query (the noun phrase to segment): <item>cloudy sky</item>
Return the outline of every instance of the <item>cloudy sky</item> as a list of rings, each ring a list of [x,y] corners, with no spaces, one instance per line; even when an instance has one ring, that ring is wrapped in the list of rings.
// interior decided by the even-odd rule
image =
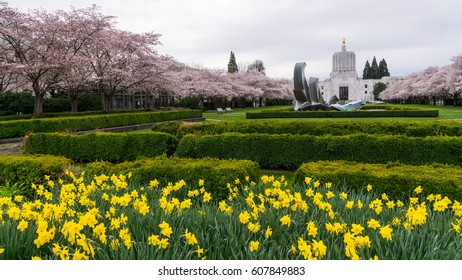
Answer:
[[[237,63],[242,66],[247,65],[257,59],[263,60],[268,76],[291,78],[293,74],[293,67],[296,62],[307,62],[306,75],[321,78],[328,78],[332,68],[331,58],[333,53],[341,50],[341,38],[347,37],[347,49],[356,52],[357,72],[361,76],[366,60],[370,62],[374,56],[380,61],[383,57],[387,61],[389,70],[393,76],[401,76],[424,69],[429,66],[443,66],[451,63],[450,59],[454,56],[462,54],[462,1],[458,0],[257,0],[39,0],[2,0],[23,11],[40,8],[51,10],[87,7],[95,4],[101,7],[103,14],[117,16],[118,28],[139,33],[149,31],[162,34],[159,52],[171,55],[181,62],[202,67],[226,69],[231,51],[235,52]]]

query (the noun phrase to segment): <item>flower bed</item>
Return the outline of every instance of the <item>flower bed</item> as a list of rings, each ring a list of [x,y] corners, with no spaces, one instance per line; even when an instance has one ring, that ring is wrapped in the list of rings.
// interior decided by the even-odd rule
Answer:
[[[422,195],[422,187],[417,186],[406,204],[399,200],[392,200],[385,194],[375,193],[373,185],[357,192],[345,186],[316,181],[306,176],[304,183],[289,188],[283,178],[263,176],[258,184],[248,181],[236,181],[229,184],[229,198],[214,203],[213,193],[205,191],[202,180],[187,184],[183,181],[162,185],[156,179],[141,185],[130,180],[130,175],[96,176],[90,183],[68,172],[69,178],[59,182],[49,181],[35,187],[39,196],[36,200],[28,201],[22,196],[0,198],[0,259],[164,259],[226,259],[462,259],[462,241],[460,237],[462,208],[460,203],[436,194]]]

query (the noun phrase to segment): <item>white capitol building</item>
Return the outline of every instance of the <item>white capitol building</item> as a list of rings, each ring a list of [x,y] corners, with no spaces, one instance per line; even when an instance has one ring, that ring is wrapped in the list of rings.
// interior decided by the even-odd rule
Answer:
[[[319,81],[320,90],[324,100],[329,101],[334,95],[344,102],[356,100],[360,100],[373,101],[373,89],[375,84],[381,82],[388,86],[397,81],[404,79],[406,77],[394,77],[388,76],[381,79],[363,79],[359,77],[356,71],[356,56],[354,52],[346,50],[346,41],[344,37],[342,41],[342,50],[333,54],[332,59],[332,71],[329,78],[323,81]]]

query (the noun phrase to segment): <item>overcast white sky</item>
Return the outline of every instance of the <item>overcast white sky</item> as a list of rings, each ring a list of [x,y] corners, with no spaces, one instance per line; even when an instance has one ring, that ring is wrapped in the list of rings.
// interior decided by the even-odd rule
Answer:
[[[332,54],[341,50],[341,38],[347,37],[347,49],[356,53],[358,75],[361,76],[366,60],[370,62],[375,55],[378,60],[386,59],[391,76],[402,76],[421,70],[429,66],[443,66],[451,63],[450,59],[454,56],[462,54],[462,0],[456,0],[282,0],[2,0],[22,11],[39,8],[43,8],[50,11],[61,9],[67,10],[72,6],[79,8],[95,4],[101,7],[103,14],[117,16],[118,28],[139,33],[150,31],[162,34],[159,52],[170,55],[182,62],[192,65],[200,65],[204,67],[226,69],[231,50],[235,53],[238,64],[248,64],[257,59],[263,60],[268,76],[292,78],[294,63],[299,62],[307,62],[306,75],[321,78],[328,78],[332,67]]]

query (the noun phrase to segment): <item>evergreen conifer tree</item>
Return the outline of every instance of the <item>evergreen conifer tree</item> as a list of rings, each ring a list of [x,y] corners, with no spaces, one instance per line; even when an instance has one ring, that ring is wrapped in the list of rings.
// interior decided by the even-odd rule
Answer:
[[[367,59],[363,72],[363,79],[369,79],[370,70],[371,68],[368,60]]]
[[[385,76],[390,76],[390,74],[388,70],[387,64],[385,60],[386,59],[382,59],[379,64],[379,68],[380,78],[384,77]]]
[[[231,50],[230,59],[228,65],[228,73],[236,73],[238,72],[238,68],[235,57],[234,53]]]
[[[374,55],[369,73],[369,79],[380,79],[379,67],[378,66],[376,59],[376,58]]]
[[[381,79],[381,78],[386,76],[390,76],[390,74],[385,59],[382,59],[378,65],[377,62],[375,55],[372,61],[372,64],[369,64],[369,62],[367,59],[363,72],[363,79]]]

